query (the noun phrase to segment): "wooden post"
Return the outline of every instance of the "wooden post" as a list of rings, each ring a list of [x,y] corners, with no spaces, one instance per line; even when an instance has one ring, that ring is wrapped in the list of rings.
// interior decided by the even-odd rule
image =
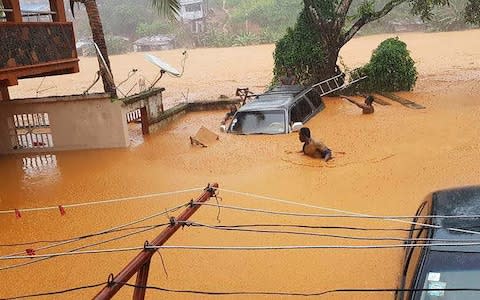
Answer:
[[[138,273],[137,272],[136,284],[137,286],[141,286],[135,288],[133,296],[133,300],[142,300],[145,298],[146,288],[140,288],[147,285],[148,279],[149,269],[151,260],[148,260],[142,267]]]
[[[49,0],[50,4],[50,10],[56,13],[53,15],[52,16],[52,20],[55,22],[66,22],[66,17],[64,5],[64,1],[62,0]]]
[[[141,118],[142,134],[145,135],[149,134],[149,124],[148,115],[146,107],[141,107],[140,110]]]
[[[111,299],[130,279],[133,275],[139,272],[136,282],[146,283],[147,276],[143,273],[148,273],[149,263],[153,255],[157,251],[154,249],[145,249],[129,262],[120,273],[113,277],[112,281],[103,288],[94,298],[96,300],[102,300]],[[150,244],[152,246],[160,246],[166,243],[171,236],[180,228],[182,227],[182,221],[186,221],[200,208],[201,204],[196,204],[193,203],[185,209],[172,224],[162,231]],[[215,183],[208,186],[201,195],[194,202],[201,203],[205,202],[215,195],[219,184]],[[142,296],[141,288],[133,295]],[[133,298],[136,299],[144,299],[142,298]]]
[[[19,0],[3,0],[4,8],[6,9],[13,10],[11,11],[5,12],[7,22],[11,22],[20,23],[22,22],[22,16],[20,7]]]
[[[0,81],[0,101],[3,100],[10,100],[8,88],[6,81]]]

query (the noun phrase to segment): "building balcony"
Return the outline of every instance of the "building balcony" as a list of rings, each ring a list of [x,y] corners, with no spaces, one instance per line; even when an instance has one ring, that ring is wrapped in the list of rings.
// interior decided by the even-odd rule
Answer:
[[[6,87],[18,84],[18,79],[75,73],[79,71],[78,60],[75,44],[74,32],[72,23],[66,21],[63,0],[50,0],[50,11],[22,11],[18,0],[0,0],[4,4],[0,11],[0,63],[0,100],[8,100],[8,91]]]
[[[47,22],[34,22],[22,23],[2,22],[0,25],[0,40],[5,42],[0,43],[0,81],[5,80],[11,85],[17,85],[17,79],[55,75],[65,74],[78,72],[78,60],[76,51],[73,27],[71,23]]]

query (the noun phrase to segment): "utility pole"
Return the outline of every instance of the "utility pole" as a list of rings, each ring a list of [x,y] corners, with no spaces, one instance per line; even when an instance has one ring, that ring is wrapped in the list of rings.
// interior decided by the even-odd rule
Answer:
[[[139,286],[146,286],[147,284],[149,270],[151,258],[157,250],[155,249],[144,249],[119,273],[111,280],[109,278],[109,283],[93,298],[97,300],[111,299],[131,278],[137,272],[136,285]],[[165,229],[150,243],[145,243],[146,246],[161,246],[182,226],[183,222],[188,220],[198,209],[201,205],[195,202],[202,203],[215,196],[218,185],[219,184],[215,183],[205,188],[204,192],[179,215],[177,219],[171,218],[171,224]],[[135,287],[133,298],[135,300],[143,300],[145,296],[146,288]]]

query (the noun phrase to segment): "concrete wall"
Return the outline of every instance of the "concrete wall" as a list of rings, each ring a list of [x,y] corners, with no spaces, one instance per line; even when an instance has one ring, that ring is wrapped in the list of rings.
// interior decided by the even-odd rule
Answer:
[[[120,100],[112,103],[109,96],[105,94],[88,95],[40,98],[30,99],[20,99],[0,102],[0,154],[27,152],[56,151],[63,150],[108,148],[127,147],[129,142],[128,137],[128,128]],[[15,135],[15,130],[12,126],[12,115],[23,113],[49,113],[50,127],[54,144],[53,148],[15,149],[10,136]]]
[[[239,98],[232,100],[225,100],[203,101],[192,102],[180,104],[167,110],[157,118],[149,121],[149,128],[151,134],[160,130],[175,120],[189,112],[201,111],[218,110],[228,110],[232,104],[238,105],[240,102]]]
[[[154,88],[154,89],[129,97],[122,99],[123,105],[124,113],[127,113],[133,111],[142,107],[146,107],[148,117],[148,121],[157,119],[163,112],[162,92],[166,89],[163,88]]]

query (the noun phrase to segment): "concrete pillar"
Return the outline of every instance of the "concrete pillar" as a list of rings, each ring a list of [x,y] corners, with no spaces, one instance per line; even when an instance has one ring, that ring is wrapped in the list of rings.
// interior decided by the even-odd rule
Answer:
[[[66,16],[64,6],[64,1],[62,0],[49,0],[50,4],[50,9],[56,13],[55,15],[52,15],[52,18],[54,22],[66,22]]]

